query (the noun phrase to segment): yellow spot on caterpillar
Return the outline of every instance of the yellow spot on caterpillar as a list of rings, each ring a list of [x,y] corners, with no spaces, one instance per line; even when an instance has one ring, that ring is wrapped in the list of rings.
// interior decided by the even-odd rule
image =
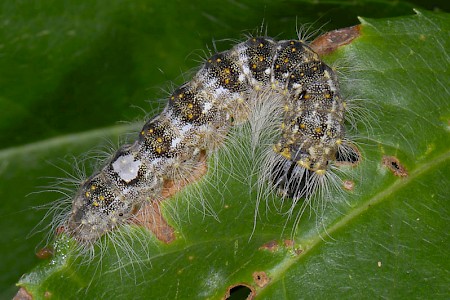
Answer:
[[[100,201],[104,201],[105,199],[106,198],[102,195],[100,195],[99,198]]]
[[[264,47],[264,45],[265,44],[261,43],[259,45],[260,48]]]
[[[322,128],[321,127],[317,127],[316,129],[315,127],[315,132],[317,133],[321,133],[322,132]]]
[[[326,171],[327,170],[320,169],[318,170],[317,170],[314,172],[318,175],[325,175]]]
[[[230,79],[228,78],[227,77],[224,81],[224,83],[228,85],[230,83]]]
[[[149,130],[148,128],[148,133],[150,134],[154,133],[154,131],[151,127]]]
[[[288,63],[289,61],[288,57],[287,59],[286,57],[283,61],[284,63]]]
[[[222,60],[219,58],[217,58],[216,61],[218,63],[220,63]]]
[[[311,95],[309,94],[305,94],[303,98],[303,99],[307,100],[311,98]]]
[[[298,165],[307,169],[310,169],[310,167],[309,163],[306,162],[302,160],[301,160],[297,161],[297,163]]]
[[[331,94],[327,93],[326,95],[325,93],[325,98],[328,99],[332,98],[331,97]]]
[[[257,67],[257,65],[256,64],[252,64],[252,69],[256,69]]]
[[[225,68],[224,71],[226,74],[230,74],[231,72],[229,68]]]
[[[189,109],[192,109],[193,108],[193,104],[191,103],[190,103],[187,105]]]
[[[300,75],[302,77],[305,75],[304,72],[301,72]]]
[[[95,185],[91,185],[90,189],[93,190],[95,190],[97,187]]]
[[[90,192],[86,192],[85,195],[86,197],[90,197]]]
[[[155,140],[159,143],[161,143],[163,141],[161,137],[159,137]]]
[[[184,97],[184,93],[180,93],[178,96],[179,99],[182,99]]]
[[[155,151],[159,154],[161,154],[162,150],[160,147],[156,148]]]
[[[278,64],[274,67],[277,69],[281,68],[280,67]]]
[[[284,105],[284,111],[287,112],[291,109],[289,107],[286,103],[286,105]]]
[[[306,124],[305,123],[301,123],[300,126],[301,129],[305,129],[306,128]]]
[[[287,159],[290,160],[291,158],[291,154],[289,149],[288,148],[284,148],[281,152],[281,155]]]
[[[341,145],[342,144],[342,140],[341,139],[337,139],[336,141],[336,145]]]
[[[264,61],[264,56],[259,56],[259,60],[260,62]]]
[[[193,114],[188,114],[187,118],[188,116],[188,119],[193,119]]]
[[[297,50],[295,47],[291,49],[291,52],[296,52]]]
[[[94,201],[93,204],[93,206],[98,207],[99,205],[100,204],[96,201]]]

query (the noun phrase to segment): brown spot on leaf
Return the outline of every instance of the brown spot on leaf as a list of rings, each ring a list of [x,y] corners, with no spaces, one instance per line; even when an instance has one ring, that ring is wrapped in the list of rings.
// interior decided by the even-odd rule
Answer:
[[[58,235],[59,235],[65,232],[66,231],[64,226],[61,225],[61,226],[56,227],[55,234]]]
[[[325,33],[314,40],[310,45],[313,50],[321,56],[329,54],[333,52],[338,48],[342,46],[346,45],[352,42],[356,38],[360,36],[360,31],[361,25],[357,25],[355,26],[339,29]]]
[[[36,256],[40,259],[47,259],[53,256],[54,254],[54,249],[52,247],[48,246],[47,247],[41,248],[36,254]]]
[[[285,241],[284,239],[284,245],[286,248],[290,248],[294,247],[294,242],[295,241],[286,239]]]
[[[175,235],[174,230],[167,222],[164,217],[161,213],[160,208],[160,203],[155,201],[156,202],[148,202],[142,207],[131,221],[131,222],[142,226],[149,230],[161,241],[168,244],[175,240]]]
[[[256,293],[255,288],[247,284],[243,283],[238,283],[240,284],[233,285],[228,288],[225,295],[222,299],[229,299],[232,294],[239,290],[244,289],[248,290],[248,295],[246,299],[249,300],[253,300],[256,295]]]
[[[24,289],[26,288],[21,287],[17,293],[13,298],[13,300],[31,300],[34,298]]]
[[[303,250],[299,248],[295,248],[294,245],[295,247],[295,242],[293,240],[287,239],[283,241],[285,248],[291,248],[295,254],[296,255],[300,255],[303,251]]]
[[[408,173],[406,169],[395,156],[383,156],[382,163],[382,164],[390,170],[396,176],[400,177],[404,177],[408,176]]]
[[[165,199],[171,197],[181,190],[186,186],[191,183],[197,181],[201,178],[207,173],[206,154],[205,152],[202,152],[198,163],[191,173],[190,177],[186,179],[182,180],[177,180],[176,182],[171,180],[164,180],[164,187],[162,193],[162,198]]]
[[[344,180],[343,184],[343,188],[346,190],[351,191],[355,190],[354,189],[355,184],[354,181],[350,180]]]
[[[265,287],[270,281],[271,280],[264,271],[260,271],[262,272],[254,272],[252,275],[254,281],[257,286],[261,288]]]
[[[271,252],[274,252],[278,250],[278,243],[275,239],[264,244],[260,247],[259,246],[259,250],[267,250]]]

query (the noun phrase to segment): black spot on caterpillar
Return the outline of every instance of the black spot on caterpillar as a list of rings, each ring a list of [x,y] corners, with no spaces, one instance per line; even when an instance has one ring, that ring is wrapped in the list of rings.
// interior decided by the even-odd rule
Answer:
[[[231,128],[249,119],[253,105],[251,95],[256,92],[265,93],[264,101],[273,101],[277,111],[281,116],[277,140],[270,151],[265,168],[270,171],[264,179],[284,195],[297,201],[314,193],[317,183],[323,181],[331,165],[337,160],[357,160],[356,156],[347,154],[351,148],[346,141],[344,123],[346,106],[341,97],[336,74],[308,45],[299,40],[289,40],[277,41],[268,37],[252,37],[226,51],[215,54],[205,61],[191,80],[175,90],[170,97],[167,105],[159,115],[145,123],[136,142],[121,146],[101,169],[82,183],[73,199],[71,212],[62,225],[68,234],[85,243],[92,243],[104,234],[127,222],[147,203],[159,199],[165,182],[182,180],[190,175],[203,159],[223,144],[223,140]]]

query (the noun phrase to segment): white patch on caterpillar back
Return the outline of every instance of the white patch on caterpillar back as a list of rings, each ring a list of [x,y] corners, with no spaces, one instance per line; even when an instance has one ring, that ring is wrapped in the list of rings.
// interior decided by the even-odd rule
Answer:
[[[114,170],[119,176],[121,179],[128,183],[137,177],[139,168],[142,164],[140,160],[135,161],[133,156],[129,154],[128,155],[122,156],[118,158],[117,159],[112,165]]]

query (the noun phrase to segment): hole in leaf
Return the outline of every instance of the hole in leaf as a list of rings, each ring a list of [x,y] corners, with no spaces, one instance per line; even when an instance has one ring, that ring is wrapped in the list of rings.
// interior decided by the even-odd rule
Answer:
[[[234,300],[242,300],[246,299],[249,300],[253,299],[256,294],[254,288],[246,284],[241,283],[241,284],[234,285],[228,288],[227,292],[225,296],[225,299]]]

